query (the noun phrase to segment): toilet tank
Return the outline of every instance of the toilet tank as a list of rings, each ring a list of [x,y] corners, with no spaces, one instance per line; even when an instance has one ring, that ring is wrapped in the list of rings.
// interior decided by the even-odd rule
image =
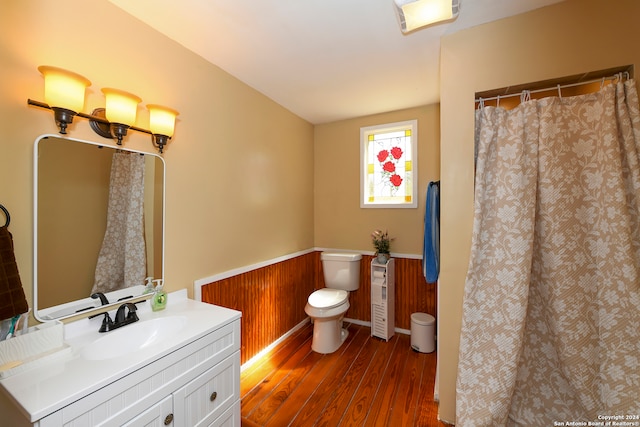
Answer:
[[[353,291],[359,289],[360,279],[360,262],[362,258],[362,254],[348,253],[322,252],[321,257],[325,285],[327,288],[338,289],[349,291]]]

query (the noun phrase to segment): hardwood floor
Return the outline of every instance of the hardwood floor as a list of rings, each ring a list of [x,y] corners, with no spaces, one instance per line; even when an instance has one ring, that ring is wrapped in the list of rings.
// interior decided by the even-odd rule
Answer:
[[[352,324],[344,324],[350,332],[347,340],[334,354],[322,355],[311,351],[312,325],[308,323],[241,374],[241,400],[242,427],[265,426],[448,426],[437,420],[437,403],[433,401],[436,353],[424,354],[413,351],[410,347],[410,336],[397,333],[389,342],[370,336],[370,328]]]

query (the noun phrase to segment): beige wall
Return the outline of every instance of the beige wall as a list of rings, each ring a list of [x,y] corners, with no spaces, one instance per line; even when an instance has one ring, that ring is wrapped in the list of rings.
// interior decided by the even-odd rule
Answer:
[[[640,27],[636,24],[640,13],[640,3],[635,0],[569,0],[564,2],[525,14],[466,30],[443,38],[441,56],[441,112],[442,230],[439,325],[440,399],[440,418],[446,421],[455,421],[455,384],[464,282],[468,263],[473,217],[473,169],[474,93],[481,91],[632,64],[640,64],[640,50],[636,45],[640,38]]]
[[[107,221],[106,215],[109,196],[109,180],[113,150],[99,149],[95,146],[56,138],[47,138],[40,141],[37,148],[38,152],[38,283],[37,305],[41,308],[47,308],[74,300],[86,298],[92,291],[97,258],[104,238]]]
[[[105,0],[62,0],[56,1],[22,0],[3,3],[0,15],[0,182],[0,202],[10,210],[12,217],[11,227],[19,270],[30,304],[32,299],[32,227],[33,143],[38,134],[58,132],[50,111],[27,106],[27,97],[43,101],[43,82],[36,66],[43,64],[56,65],[83,74],[92,81],[84,112],[104,106],[100,87],[115,87],[135,93],[146,103],[166,104],[180,111],[175,136],[164,155],[167,165],[166,259],[166,286],[170,291],[187,287],[191,295],[193,281],[220,272],[313,247],[313,126],[211,64],[131,17]],[[91,132],[87,121],[77,119],[70,129],[70,136],[110,143]],[[125,143],[127,147],[154,153],[148,135],[132,132]],[[148,116],[141,107],[138,126],[148,127]]]
[[[371,234],[374,229],[388,230],[391,237],[395,237],[391,249],[392,253],[422,255],[425,193],[428,183],[440,178],[439,151],[439,104],[425,106],[315,126],[315,180],[315,246],[372,252]],[[360,165],[360,127],[411,120],[418,119],[418,207],[414,209],[360,209]]]
[[[195,279],[315,246],[371,251],[369,235],[374,228],[387,228],[395,238],[393,252],[421,254],[424,193],[428,181],[442,177],[442,250],[439,336],[441,419],[455,420],[455,382],[462,296],[471,236],[473,193],[473,104],[474,92],[640,62],[640,51],[631,44],[640,39],[640,29],[635,22],[640,14],[640,1],[571,0],[516,17],[462,31],[442,39],[442,104],[327,124],[314,127],[209,63],[137,21],[105,1],[62,0],[58,1],[24,0],[4,3],[0,15],[0,114],[0,202],[11,210],[15,250],[21,275],[30,301],[32,276],[32,168],[33,140],[40,134],[57,132],[50,112],[26,106],[26,98],[42,99],[42,80],[35,67],[42,64],[57,65],[83,74],[93,81],[85,112],[104,104],[99,88],[111,86],[134,92],[146,102],[164,103],[181,111],[175,138],[166,152],[167,168],[166,276],[168,290],[189,288]],[[414,118],[419,119],[419,209],[359,209],[359,127]],[[78,121],[71,127],[72,137],[98,140],[85,121]],[[126,146],[152,152],[147,135],[131,134]],[[146,128],[144,110],[138,124]]]

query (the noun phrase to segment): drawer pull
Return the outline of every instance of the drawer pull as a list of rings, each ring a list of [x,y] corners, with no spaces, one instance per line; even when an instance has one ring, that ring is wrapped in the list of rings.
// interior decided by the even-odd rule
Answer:
[[[211,395],[210,397],[210,401],[213,402],[217,397],[217,392],[214,391]]]
[[[169,425],[172,423],[174,417],[173,414],[170,414],[166,416],[164,420],[164,425],[168,426]]]

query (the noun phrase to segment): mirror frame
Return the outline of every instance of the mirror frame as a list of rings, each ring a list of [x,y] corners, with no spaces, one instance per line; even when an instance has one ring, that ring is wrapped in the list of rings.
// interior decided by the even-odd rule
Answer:
[[[38,181],[39,143],[45,139],[53,138],[88,144],[98,147],[106,147],[141,154],[153,156],[161,160],[163,169],[162,184],[162,233],[161,254],[162,264],[161,268],[162,280],[165,276],[166,192],[166,163],[163,157],[157,154],[86,140],[67,137],[56,134],[42,134],[35,139],[34,144],[33,164],[34,168],[33,175],[33,277],[33,315],[39,322],[50,322],[48,321],[82,318],[112,310],[125,302],[136,302],[151,298],[151,294],[142,295],[146,286],[142,284],[110,292],[106,294],[111,303],[107,305],[100,305],[100,301],[89,297],[38,310]],[[54,315],[60,312],[66,313],[54,317]]]

